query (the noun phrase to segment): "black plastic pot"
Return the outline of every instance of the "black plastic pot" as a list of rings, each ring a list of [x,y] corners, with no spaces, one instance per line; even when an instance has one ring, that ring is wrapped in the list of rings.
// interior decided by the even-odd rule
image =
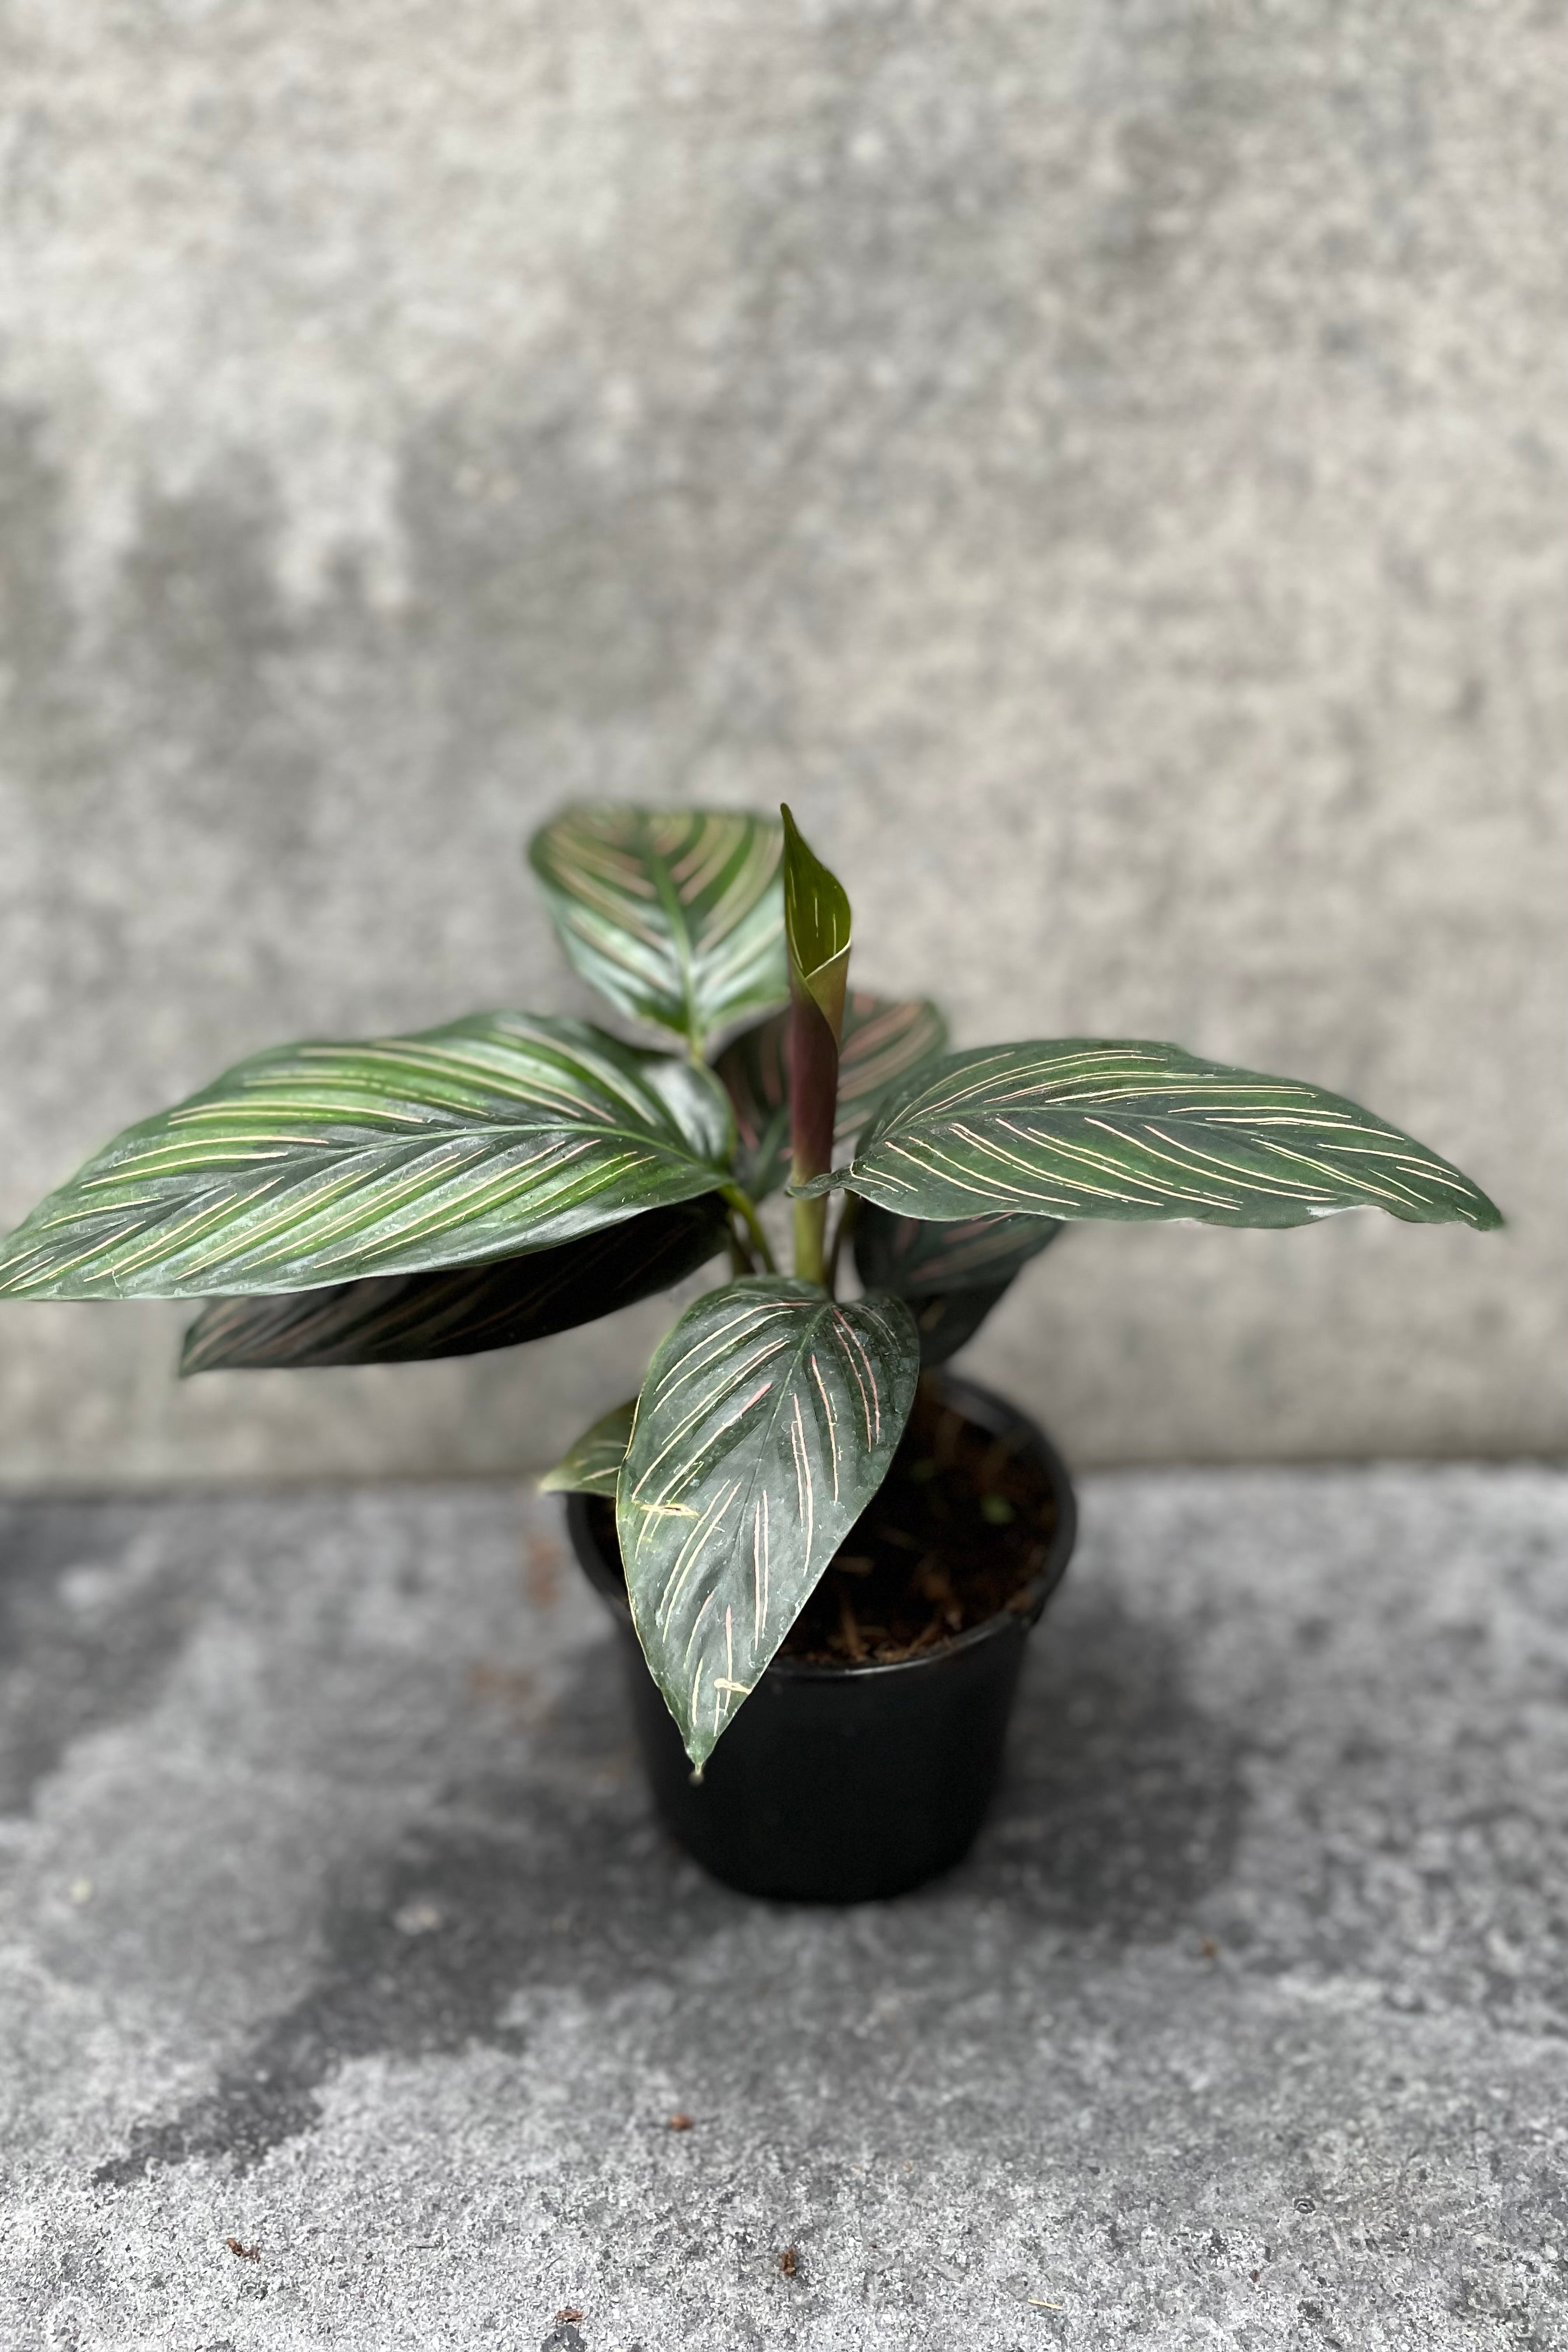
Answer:
[[[568,1527],[579,1561],[617,1622],[639,1747],[660,1813],[679,1841],[710,1874],[746,1893],[776,1898],[842,1904],[903,1893],[957,1864],[972,1845],[996,1785],[1026,1639],[1066,1570],[1077,1530],[1074,1492],[1065,1466],[1038,1427],[1002,1400],[958,1376],[941,1375],[946,1400],[958,1411],[1039,1465],[1056,1495],[1056,1528],[1043,1569],[1010,1609],[913,1659],[845,1666],[776,1658],[735,1717],[695,1786],[679,1734],[642,1656],[632,1625],[618,1552],[601,1538],[587,1496],[568,1497]]]

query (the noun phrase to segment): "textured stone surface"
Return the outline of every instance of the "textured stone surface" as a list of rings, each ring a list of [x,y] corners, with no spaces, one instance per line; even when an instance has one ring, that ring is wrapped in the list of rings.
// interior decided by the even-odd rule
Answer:
[[[1366,1470],[1122,1475],[1088,1482],[1081,1554],[1034,1648],[1005,1794],[973,1860],[948,1882],[898,1904],[833,1913],[752,1905],[706,1882],[662,1840],[629,1757],[607,1631],[561,1550],[557,1513],[513,1486],[7,1506],[1,1511],[0,2339],[7,2349],[453,2347],[981,2352],[1051,2346],[1423,2352],[1568,2343],[1568,2023],[1565,1889],[1568,1477],[1539,1469]]]
[[[1564,18],[1554,0],[1288,0],[1215,7],[1193,0],[12,0],[0,19],[0,561],[5,698],[0,740],[0,1216],[9,1221],[113,1129],[281,1034],[366,1033],[498,1003],[574,1003],[518,864],[521,835],[568,794],[789,796],[853,887],[868,978],[942,984],[960,1034],[1152,1034],[1362,1095],[1474,1171],[1514,1220],[1494,1243],[1352,1221],[1301,1236],[1086,1233],[1035,1273],[977,1360],[1048,1414],[1081,1459],[1561,1448],[1568,1438],[1563,725]],[[1,1478],[68,1480],[529,1467],[616,1396],[659,1314],[529,1357],[404,1373],[170,1388],[176,1313],[8,1309],[0,1322]]]

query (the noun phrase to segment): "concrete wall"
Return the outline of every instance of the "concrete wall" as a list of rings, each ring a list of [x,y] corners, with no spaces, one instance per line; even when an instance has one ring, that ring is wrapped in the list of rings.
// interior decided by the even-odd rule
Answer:
[[[960,1038],[1121,1031],[1318,1078],[1405,1124],[1475,1173],[1513,1219],[1498,1238],[1352,1218],[1285,1236],[1081,1228],[1021,1286],[973,1360],[1047,1414],[1079,1459],[1560,1449],[1568,1439],[1564,623],[1563,14],[1535,0],[1175,2],[812,0],[10,0],[1,34],[0,491],[5,640],[0,891],[0,1211],[9,1222],[117,1127],[286,1035],[367,1033],[493,1004],[580,1005],[533,903],[519,845],[540,814],[575,793],[793,802],[854,893],[865,980],[941,988]],[[660,1307],[519,1356],[371,1372],[171,1381],[180,1308],[13,1307],[0,1311],[0,1478],[17,1483],[526,1466],[626,1389]]]

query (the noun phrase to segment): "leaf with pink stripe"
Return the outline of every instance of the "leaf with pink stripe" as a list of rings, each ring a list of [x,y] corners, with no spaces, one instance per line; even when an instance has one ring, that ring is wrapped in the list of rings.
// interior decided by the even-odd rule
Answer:
[[[617,1527],[635,1625],[647,1658],[694,1763],[701,1766],[773,1654],[847,1534],[884,1478],[913,1401],[920,1355],[913,1316],[902,1300],[877,1294],[841,1305],[812,1283],[760,1276],[732,1283],[694,1302],[656,1354],[644,1384],[617,1491]]]

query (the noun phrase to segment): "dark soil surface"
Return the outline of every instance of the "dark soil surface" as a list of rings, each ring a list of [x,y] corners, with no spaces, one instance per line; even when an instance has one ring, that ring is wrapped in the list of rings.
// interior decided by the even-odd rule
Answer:
[[[781,1654],[818,1664],[889,1663],[926,1651],[1022,1601],[1027,1587],[1043,1565],[1056,1522],[1055,1496],[1043,1471],[1013,1445],[963,1416],[922,1381],[902,1440],[883,1485],[837,1554],[782,1646]],[[601,1540],[615,1552],[613,1506],[595,1501],[592,1507]]]

